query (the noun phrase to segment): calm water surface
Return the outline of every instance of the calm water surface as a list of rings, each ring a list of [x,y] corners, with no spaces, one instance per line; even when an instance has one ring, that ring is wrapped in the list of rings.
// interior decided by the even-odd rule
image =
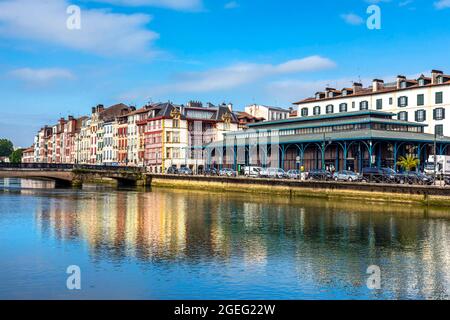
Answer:
[[[0,179],[0,298],[9,299],[275,299],[450,299],[450,216],[449,211],[379,204],[246,195],[164,190],[146,192],[89,187],[79,190],[54,190],[49,183],[25,180]],[[82,290],[73,292],[66,289],[66,268],[70,265],[80,265],[82,276]],[[367,287],[367,267],[378,264],[382,272],[381,290],[370,291]]]

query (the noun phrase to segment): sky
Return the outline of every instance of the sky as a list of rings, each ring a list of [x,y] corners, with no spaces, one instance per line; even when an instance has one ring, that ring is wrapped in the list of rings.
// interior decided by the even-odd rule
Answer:
[[[310,96],[327,86],[339,88],[352,85],[352,81],[361,81],[368,86],[374,77],[389,81],[399,74],[413,77],[437,69],[450,72],[450,0],[318,0],[312,1],[284,0],[0,0],[0,95],[1,99],[0,138],[9,138],[18,146],[26,147],[32,144],[36,131],[45,124],[54,124],[60,117],[88,115],[93,106],[100,104],[107,106],[120,102],[140,107],[149,102],[172,102],[181,104],[193,100],[216,103],[233,103],[236,110],[243,110],[246,105],[255,103],[289,108],[294,102]],[[380,7],[381,29],[369,29],[366,22],[371,14],[366,11],[373,5]],[[72,8],[80,8],[78,21],[76,12]]]

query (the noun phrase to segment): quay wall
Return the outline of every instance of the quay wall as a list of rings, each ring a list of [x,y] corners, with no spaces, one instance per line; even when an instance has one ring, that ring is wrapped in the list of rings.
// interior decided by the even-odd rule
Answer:
[[[336,182],[304,181],[265,179],[243,178],[213,177],[191,176],[157,175],[149,175],[151,187],[176,188],[181,189],[249,193],[277,195],[295,197],[304,197],[330,199],[352,200],[368,202],[395,203],[415,204],[429,206],[441,206],[450,207],[450,187],[380,184]]]

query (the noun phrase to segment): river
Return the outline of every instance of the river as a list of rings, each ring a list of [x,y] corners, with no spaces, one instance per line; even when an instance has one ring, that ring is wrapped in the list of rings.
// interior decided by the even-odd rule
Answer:
[[[450,210],[367,203],[284,197],[273,197],[232,193],[213,193],[163,189],[143,190],[118,190],[106,187],[88,186],[82,189],[54,189],[49,182],[0,178],[0,299],[450,299]],[[81,273],[81,290],[67,290],[67,266],[78,266]],[[380,271],[380,289],[369,289],[367,283],[371,276],[367,272],[368,266],[378,266]]]

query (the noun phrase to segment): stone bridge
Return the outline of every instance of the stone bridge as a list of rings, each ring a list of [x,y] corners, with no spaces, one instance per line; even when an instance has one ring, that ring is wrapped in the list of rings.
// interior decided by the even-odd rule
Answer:
[[[55,181],[56,187],[61,187],[80,186],[84,183],[91,182],[101,182],[115,180],[120,185],[142,185],[146,186],[150,184],[150,178],[146,176],[142,168],[130,167],[97,166],[91,165],[54,164],[18,164],[0,163],[0,178],[24,178],[50,180]]]

